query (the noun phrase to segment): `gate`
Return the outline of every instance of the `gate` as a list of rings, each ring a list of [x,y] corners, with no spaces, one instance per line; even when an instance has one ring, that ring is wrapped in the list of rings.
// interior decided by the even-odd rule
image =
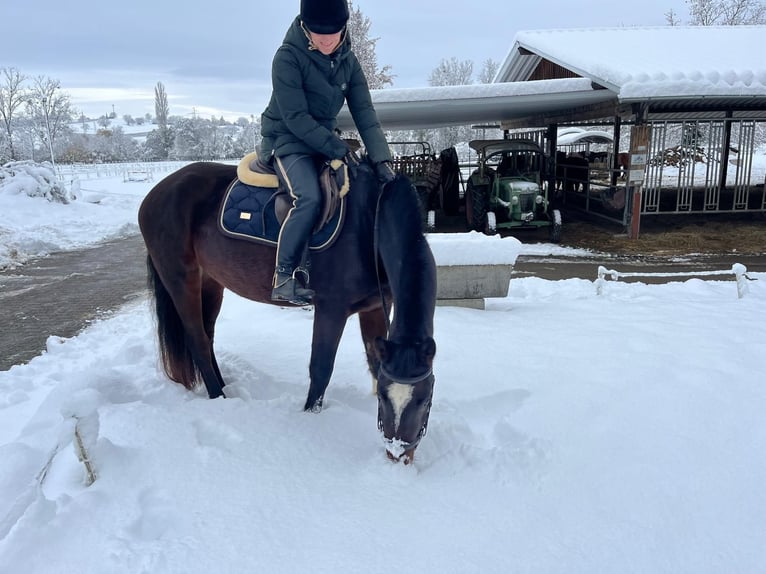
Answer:
[[[667,121],[651,121],[652,134],[643,190],[642,214],[730,213],[752,211],[764,211],[766,206],[763,169],[754,171],[753,163],[759,122],[743,119],[718,119],[675,122]]]

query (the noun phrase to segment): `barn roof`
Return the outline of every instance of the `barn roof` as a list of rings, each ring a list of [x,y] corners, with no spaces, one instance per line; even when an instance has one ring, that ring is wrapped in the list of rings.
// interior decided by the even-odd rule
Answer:
[[[667,26],[655,27],[522,31],[517,34],[513,45],[494,81],[505,82],[523,81],[529,78],[531,71],[543,58],[615,91],[622,101],[664,97],[685,97],[766,95],[766,60],[763,56],[763,39],[766,35],[766,26]]]
[[[492,84],[442,87],[375,90],[371,95],[384,129],[418,128],[488,122],[510,122],[530,117],[541,126],[552,115],[600,106],[605,110],[638,102],[650,103],[653,111],[678,117],[702,112],[715,113],[732,108],[766,114],[766,61],[762,49],[766,26],[679,27],[681,26],[523,31],[518,33]],[[348,111],[345,107],[339,119],[341,129],[354,129]]]

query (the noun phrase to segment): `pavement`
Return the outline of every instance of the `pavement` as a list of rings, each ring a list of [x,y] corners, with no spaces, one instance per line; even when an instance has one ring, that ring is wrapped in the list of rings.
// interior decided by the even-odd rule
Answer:
[[[107,315],[130,301],[146,296],[145,248],[140,234],[82,250],[57,253],[28,263],[16,270],[0,270],[0,370],[9,370],[13,365],[25,363],[44,351],[49,336],[72,337],[96,320]],[[521,256],[517,260],[512,277],[535,276],[550,280],[577,278],[596,280],[599,265],[622,272],[678,273],[711,270],[730,270],[734,263],[742,263],[752,272],[766,272],[766,256],[727,256],[699,255],[683,258],[620,256],[563,257]],[[669,279],[648,277],[634,280],[652,283],[664,282]]]
[[[27,362],[45,350],[48,336],[72,337],[96,320],[125,304],[146,294],[145,246],[140,235],[104,243],[89,249],[56,253],[30,262],[20,268],[0,271],[0,370],[8,370],[13,365]]]

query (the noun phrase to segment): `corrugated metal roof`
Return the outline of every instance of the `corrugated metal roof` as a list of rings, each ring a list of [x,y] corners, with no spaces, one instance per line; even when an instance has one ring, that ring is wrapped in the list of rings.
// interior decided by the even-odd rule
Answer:
[[[380,123],[384,129],[417,129],[457,125],[508,121],[526,117],[556,112],[591,104],[616,103],[616,96],[607,90],[595,89],[589,80],[581,78],[512,83],[435,87],[397,90],[393,89],[378,90],[372,91],[372,98]],[[338,117],[338,127],[342,130],[354,130],[354,125],[349,110],[345,106]]]

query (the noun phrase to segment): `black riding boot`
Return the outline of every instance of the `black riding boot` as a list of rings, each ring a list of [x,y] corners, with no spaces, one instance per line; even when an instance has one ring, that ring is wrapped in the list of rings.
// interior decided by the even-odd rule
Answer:
[[[278,175],[293,198],[293,207],[288,213],[281,229],[277,248],[276,267],[271,298],[276,301],[288,301],[294,304],[303,305],[310,304],[315,292],[307,288],[308,280],[308,271],[305,266],[307,246],[313,226],[315,225],[321,203],[321,198],[315,165],[312,157],[305,154],[293,154],[275,159]]]
[[[274,286],[271,295],[271,299],[275,301],[286,301],[298,305],[307,305],[311,304],[314,294],[313,290],[303,287],[300,282],[295,276],[295,273],[284,267],[278,267],[274,276]]]

